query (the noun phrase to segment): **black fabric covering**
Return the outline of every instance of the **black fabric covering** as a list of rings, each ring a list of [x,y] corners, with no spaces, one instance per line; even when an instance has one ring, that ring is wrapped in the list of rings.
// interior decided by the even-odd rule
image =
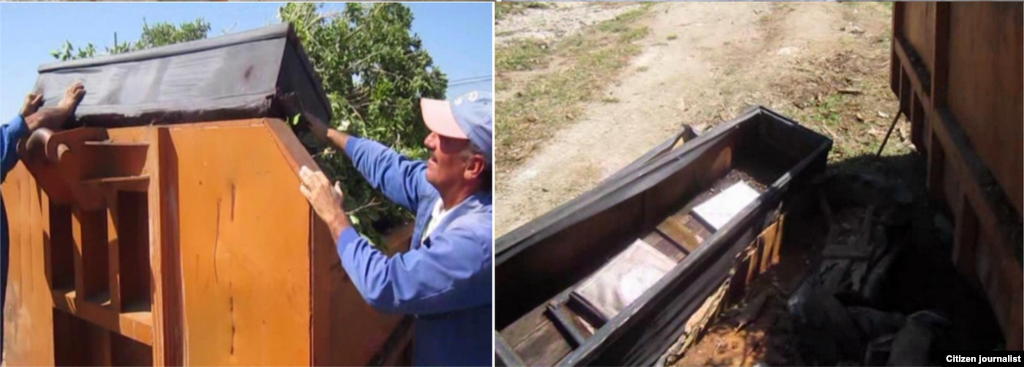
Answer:
[[[681,134],[672,137],[586,193],[497,239],[495,246],[496,268],[496,327],[500,330],[580,280],[602,262],[579,260],[607,258],[618,250],[614,243],[635,240],[638,231],[653,226],[667,214],[675,198],[662,197],[680,181],[680,173],[691,165],[708,165],[705,155],[719,155],[726,148],[736,157],[770,145],[776,155],[757,158],[769,165],[779,166],[780,175],[756,201],[708,239],[662,279],[561,361],[561,365],[653,365],[683,332],[686,321],[726,278],[735,258],[778,214],[778,207],[795,180],[823,170],[832,141],[766,108],[756,107],[737,118],[721,125],[674,150],[670,150]],[[588,236],[613,245],[601,245],[574,240]],[[609,220],[606,213],[613,211],[635,214]],[[500,362],[511,365],[517,362],[506,360]]]
[[[279,95],[294,93],[306,111],[326,121],[331,118],[330,105],[316,74],[289,24],[279,24],[235,34],[128,53],[44,65],[40,67],[35,91],[44,95],[44,107],[57,105],[67,87],[76,81],[82,81],[86,89],[86,95],[76,112],[77,125],[111,127],[192,122],[246,118],[271,117],[285,118],[299,111],[286,111],[276,100]]]

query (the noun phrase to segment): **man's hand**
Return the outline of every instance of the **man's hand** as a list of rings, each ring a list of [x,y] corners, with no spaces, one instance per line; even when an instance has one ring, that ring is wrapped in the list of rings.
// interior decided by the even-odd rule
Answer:
[[[339,182],[332,188],[329,181],[321,171],[314,171],[303,165],[299,173],[301,181],[300,191],[307,199],[319,217],[326,222],[330,229],[334,239],[338,238],[343,230],[351,226],[348,218],[342,207],[344,197]]]
[[[20,115],[24,118],[35,113],[42,104],[43,100],[43,95],[31,93],[27,95],[27,96],[23,106],[20,111]]]
[[[81,82],[77,82],[66,89],[64,96],[56,108],[44,108],[28,116],[23,115],[30,130],[35,130],[39,128],[58,129],[72,115],[85,94],[85,89]]]
[[[308,124],[311,131],[317,139],[323,141],[327,139],[329,128],[326,123],[311,114],[307,113],[304,108],[300,99],[293,93],[288,93],[279,97],[279,99],[284,108],[286,113],[296,113],[301,114],[302,120]]]
[[[329,128],[326,123],[320,120],[316,117],[310,114],[303,113],[303,117],[308,122],[310,129],[319,140],[323,141],[328,138],[328,134]]]
[[[59,109],[65,110],[69,113],[73,112],[85,94],[85,90],[83,84],[80,82],[76,82],[65,90],[65,94],[58,106]]]
[[[344,150],[347,144],[349,135],[336,129],[332,129],[324,122],[312,114],[307,113],[303,113],[303,120],[307,121],[310,129],[318,140],[329,142],[333,147],[340,150]]]

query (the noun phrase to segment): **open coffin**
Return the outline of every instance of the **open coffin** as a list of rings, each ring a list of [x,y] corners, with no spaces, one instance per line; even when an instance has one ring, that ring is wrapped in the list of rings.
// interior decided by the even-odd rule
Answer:
[[[674,136],[584,194],[496,240],[496,353],[499,364],[554,365],[652,365],[684,331],[688,319],[725,280],[736,256],[775,218],[780,203],[799,180],[824,168],[832,141],[768,109],[758,107],[682,145],[677,144],[683,133]]]

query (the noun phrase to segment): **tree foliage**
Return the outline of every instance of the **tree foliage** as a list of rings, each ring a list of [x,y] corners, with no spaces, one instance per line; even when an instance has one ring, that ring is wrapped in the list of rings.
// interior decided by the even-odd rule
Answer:
[[[119,42],[115,32],[113,46],[105,48],[105,54],[118,54],[178,43],[202,39],[206,38],[210,29],[210,24],[201,18],[191,22],[186,22],[178,25],[162,22],[150,26],[145,20],[140,40],[133,43],[127,41]],[[94,44],[89,43],[84,47],[75,48],[68,40],[61,47],[51,52],[52,56],[58,60],[65,61],[97,56],[98,52]]]
[[[310,3],[288,3],[279,8],[278,15],[281,22],[290,22],[321,79],[332,108],[331,127],[380,142],[413,159],[424,159],[429,155],[422,142],[429,132],[422,122],[419,100],[423,98],[444,99],[448,79],[433,62],[418,36],[411,32],[413,17],[410,8],[398,3],[347,4],[342,12],[326,12],[321,5]],[[342,181],[346,196],[345,206],[358,230],[380,244],[380,231],[412,217],[410,213],[393,204],[366,182],[343,153],[324,146],[306,132],[296,129],[297,133],[329,178]],[[201,19],[176,25],[167,23],[145,24],[140,40],[135,42],[115,41],[113,46],[105,49],[106,54],[116,54],[206,38],[210,29],[209,23]],[[51,53],[56,59],[65,60],[92,57],[99,53],[93,43],[79,49],[66,41],[63,46]]]
[[[288,3],[279,8],[279,19],[292,24],[308,56],[321,78],[332,107],[332,127],[380,142],[413,159],[424,159],[429,155],[422,142],[429,132],[423,124],[419,104],[420,98],[444,99],[448,78],[436,66],[417,35],[411,33],[412,11],[404,5],[395,3],[358,4],[350,3],[341,12],[324,12],[322,6],[309,3]],[[360,232],[378,240],[378,231],[412,217],[409,213],[394,205],[366,183],[342,152],[316,146],[307,135],[303,140],[311,148],[321,167],[333,179],[342,181],[346,196],[346,206]]]

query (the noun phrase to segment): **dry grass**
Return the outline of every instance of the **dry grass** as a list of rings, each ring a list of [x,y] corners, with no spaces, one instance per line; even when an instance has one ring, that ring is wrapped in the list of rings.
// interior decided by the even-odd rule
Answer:
[[[522,13],[527,9],[544,9],[552,7],[552,5],[544,2],[511,2],[505,1],[496,4],[495,9],[495,18],[498,20],[503,19],[509,16]]]
[[[606,87],[627,64],[630,58],[641,50],[637,42],[649,34],[649,29],[641,24],[650,4],[621,14],[615,18],[597,24],[570,37],[548,43],[543,41],[518,41],[499,47],[496,51],[496,58],[498,102],[496,106],[497,126],[497,167],[506,172],[514,168],[541,143],[547,140],[559,128],[575,121],[581,115],[584,102],[599,100]],[[532,73],[531,77],[524,79],[520,73]],[[614,103],[612,99],[605,98],[604,103]]]

